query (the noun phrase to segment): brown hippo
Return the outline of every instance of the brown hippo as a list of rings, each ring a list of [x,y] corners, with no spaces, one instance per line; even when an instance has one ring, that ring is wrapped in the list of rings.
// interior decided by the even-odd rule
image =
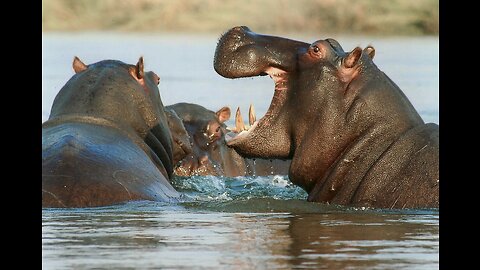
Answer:
[[[231,112],[229,107],[224,107],[215,112],[207,109],[201,105],[188,103],[179,103],[167,106],[166,109],[173,111],[181,118],[188,133],[193,151],[182,160],[175,165],[174,173],[179,176],[206,175],[211,175],[232,177],[237,176],[262,176],[276,174],[287,175],[290,161],[286,160],[254,159],[246,159],[239,155],[234,149],[227,146],[225,142],[225,134],[227,131],[226,121],[230,118]],[[237,111],[237,126],[241,125],[244,130],[245,128],[238,110]],[[253,117],[253,109],[251,109],[249,119]]]
[[[142,56],[136,65],[131,65],[115,60],[104,60],[87,66],[75,56],[73,63],[73,68],[76,74],[65,84],[55,98],[49,119],[42,124],[42,207],[89,207],[111,205],[133,200],[149,200],[166,202],[177,201],[180,195],[171,185],[169,181],[173,171],[171,135],[157,85],[161,79],[153,72],[145,72]]]
[[[373,63],[374,48],[370,46],[363,50],[358,47],[347,53],[334,39],[319,40],[311,44],[284,38],[257,34],[244,26],[230,29],[219,39],[214,58],[214,69],[221,75],[228,78],[246,77],[269,74],[275,83],[275,93],[271,104],[265,116],[254,124],[250,130],[244,131],[237,136],[227,137],[227,143],[241,154],[248,157],[277,158],[292,158],[289,174],[289,180],[307,190],[309,201],[346,205],[386,208],[437,208],[439,204],[439,125],[431,123],[426,124],[397,85]]]
[[[169,109],[165,108],[165,112],[167,119],[168,124],[172,138],[172,146],[173,162],[174,166],[188,155],[192,154],[193,150],[190,141],[190,137],[186,130],[182,120],[176,113],[174,110]]]

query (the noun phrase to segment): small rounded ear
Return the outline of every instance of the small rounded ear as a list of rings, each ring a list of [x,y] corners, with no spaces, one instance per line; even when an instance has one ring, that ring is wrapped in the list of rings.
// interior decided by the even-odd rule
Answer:
[[[223,123],[228,120],[229,120],[230,116],[231,116],[231,112],[229,107],[225,106],[226,107],[223,107],[219,110],[216,113],[217,116],[220,122]]]
[[[351,51],[344,59],[343,64],[346,68],[351,68],[356,65],[361,56],[362,52],[362,49],[359,47],[357,47]]]
[[[72,65],[75,72],[76,73],[82,72],[88,68],[77,56],[75,56]]]
[[[143,56],[141,56],[138,61],[135,68],[135,74],[138,80],[145,78],[144,77],[144,63]]]
[[[375,55],[375,50],[373,46],[369,45],[363,50],[373,61],[373,59]]]

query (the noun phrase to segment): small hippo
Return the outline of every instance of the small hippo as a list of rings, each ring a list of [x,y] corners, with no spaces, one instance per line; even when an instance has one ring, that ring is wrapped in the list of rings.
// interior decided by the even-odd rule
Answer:
[[[93,207],[117,204],[134,200],[147,200],[167,202],[178,202],[179,194],[169,182],[173,172],[172,149],[172,138],[157,85],[161,82],[159,76],[153,72],[145,72],[143,57],[134,66],[115,60],[106,60],[87,65],[75,56],[73,63],[75,74],[62,88],[55,98],[49,119],[42,124],[42,207]]]
[[[223,107],[215,112],[207,109],[201,105],[188,103],[179,103],[167,106],[166,109],[176,112],[182,120],[190,138],[190,142],[193,152],[175,165],[174,173],[179,176],[206,175],[225,176],[229,177],[240,176],[262,176],[278,174],[283,175],[287,175],[290,162],[289,160],[251,159],[246,159],[239,155],[233,148],[227,147],[225,140],[225,134],[228,130],[225,122],[230,119],[231,111],[229,107]],[[242,125],[242,130],[246,128],[241,119],[239,111],[237,109],[237,130]],[[253,117],[253,106],[250,110],[249,118]]]
[[[246,26],[230,28],[219,40],[214,57],[214,67],[217,73],[227,78],[249,77],[268,74],[275,82],[275,93],[271,104],[265,116],[254,123],[250,130],[226,136],[227,144],[246,157],[276,158],[291,158],[292,162],[289,171],[290,180],[307,191],[309,201],[355,206],[385,208],[439,208],[439,125],[432,123],[426,124],[398,86],[373,63],[375,49],[369,46],[362,50],[358,47],[347,53],[335,39],[319,40],[311,44],[279,37],[256,34]]]

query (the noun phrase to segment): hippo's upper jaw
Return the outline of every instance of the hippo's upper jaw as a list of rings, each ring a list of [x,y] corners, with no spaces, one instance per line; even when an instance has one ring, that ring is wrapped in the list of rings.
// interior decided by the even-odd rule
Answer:
[[[290,85],[289,78],[296,68],[298,53],[304,52],[310,45],[306,43],[272,36],[262,35],[252,32],[246,25],[229,29],[219,40],[214,57],[214,67],[217,73],[227,78],[233,78],[269,75],[275,83],[275,91],[270,105],[264,117],[254,122],[249,130],[238,133],[230,132],[226,137],[227,144],[246,156],[259,157],[267,157],[287,158],[291,156],[291,143],[286,120],[280,113],[281,109],[284,105],[287,98],[287,93]],[[265,149],[251,146],[251,141],[261,142]],[[252,152],[252,148],[257,149]]]

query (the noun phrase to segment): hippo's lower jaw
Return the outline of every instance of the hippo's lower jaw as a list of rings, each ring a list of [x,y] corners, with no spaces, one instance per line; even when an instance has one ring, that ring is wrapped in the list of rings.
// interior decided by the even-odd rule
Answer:
[[[260,119],[254,122],[248,130],[244,130],[238,133],[234,131],[230,132],[225,135],[225,140],[228,146],[234,146],[241,143],[242,141],[249,140],[257,131],[260,132],[264,129],[268,129],[271,124],[274,120],[278,114],[280,110],[285,103],[287,97],[288,83],[288,79],[289,73],[281,69],[273,67],[268,67],[266,70],[256,76],[269,75],[273,80],[275,85],[275,89],[273,97],[270,105],[265,115]]]
[[[240,133],[235,132],[237,131],[232,131],[225,134],[225,140],[228,146],[234,145],[237,142],[243,140],[258,126],[259,120],[258,120],[254,122],[254,124],[249,128],[251,129],[241,131]]]

